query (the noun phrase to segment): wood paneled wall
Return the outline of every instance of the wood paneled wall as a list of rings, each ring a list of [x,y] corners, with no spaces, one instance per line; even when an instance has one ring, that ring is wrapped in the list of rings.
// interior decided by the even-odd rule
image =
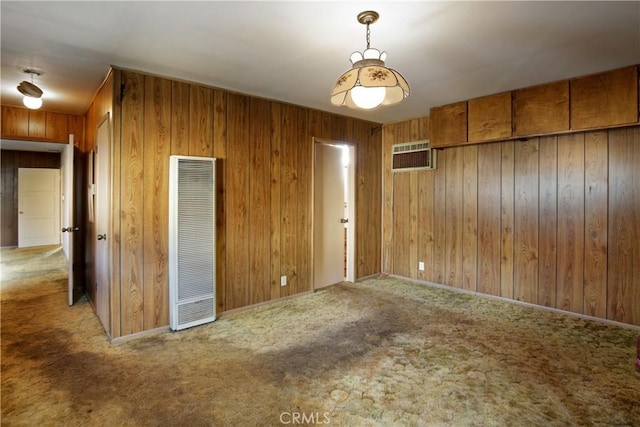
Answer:
[[[313,137],[353,143],[357,149],[356,277],[362,277],[380,272],[382,134],[379,124],[357,120],[309,109],[131,71],[114,70],[113,81],[114,93],[123,93],[122,100],[116,99],[114,109],[114,181],[113,185],[114,245],[111,337],[118,337],[168,325],[168,176],[169,156],[175,154],[217,157],[217,311],[222,312],[312,290],[312,261],[311,257]],[[287,275],[288,286],[280,287],[280,275]]]
[[[532,138],[526,141],[508,141],[438,150],[438,170],[391,174],[389,158],[392,144],[429,138],[426,118],[384,126],[384,223],[383,228],[384,270],[398,275],[635,325],[640,325],[640,127]],[[425,271],[418,271],[418,261],[425,262]]]
[[[59,169],[61,164],[60,153],[2,150],[0,155],[1,181],[0,187],[1,191],[0,199],[1,209],[0,222],[1,220],[0,235],[1,239],[0,246],[5,247],[12,247],[18,245],[18,168],[50,168]]]

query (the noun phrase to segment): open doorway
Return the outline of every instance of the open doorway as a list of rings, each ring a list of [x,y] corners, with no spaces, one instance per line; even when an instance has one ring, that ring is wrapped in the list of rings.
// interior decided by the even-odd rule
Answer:
[[[314,290],[345,281],[355,282],[355,146],[341,142],[315,139],[314,150],[313,253],[313,275]]]

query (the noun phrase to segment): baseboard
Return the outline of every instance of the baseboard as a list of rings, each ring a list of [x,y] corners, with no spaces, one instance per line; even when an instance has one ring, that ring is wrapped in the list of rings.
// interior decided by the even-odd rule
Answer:
[[[279,302],[294,298],[301,296],[306,295],[313,293],[313,291],[305,291],[307,292],[296,293],[296,294],[283,297],[246,306],[234,309],[228,310],[218,314],[217,319],[230,315],[242,312],[256,308],[272,304],[276,302]]]
[[[491,295],[469,290],[457,288],[432,282],[415,279],[397,275],[391,274],[387,276],[423,285],[450,291],[479,297],[494,300],[510,303],[532,308],[583,319],[633,330],[640,332],[640,326],[633,325],[608,319],[572,312],[551,307],[548,307],[498,296]]]
[[[144,331],[114,338],[109,337],[111,344],[120,344],[128,341],[135,340],[146,337],[151,336],[170,331],[169,325],[164,327],[162,327]]]

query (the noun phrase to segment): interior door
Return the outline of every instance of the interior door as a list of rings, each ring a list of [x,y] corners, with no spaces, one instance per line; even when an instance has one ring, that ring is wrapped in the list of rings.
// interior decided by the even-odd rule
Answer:
[[[339,146],[321,143],[315,143],[314,211],[314,285],[315,289],[342,282],[344,278],[344,258],[345,254],[344,239],[344,208],[345,193],[343,157],[343,148]]]
[[[60,244],[60,170],[44,168],[18,168],[18,247],[25,247]]]
[[[111,183],[110,176],[110,148],[111,150],[108,113],[97,128],[97,143],[95,153],[95,204],[94,208],[96,237],[94,235],[95,243],[96,306],[96,311],[106,331],[109,332],[109,252],[111,235],[109,231],[110,217],[110,187]]]

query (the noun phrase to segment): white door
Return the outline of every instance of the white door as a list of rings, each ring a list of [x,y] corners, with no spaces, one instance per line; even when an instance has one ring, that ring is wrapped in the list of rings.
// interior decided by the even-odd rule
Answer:
[[[65,147],[62,153],[61,158],[62,186],[62,244],[68,263],[68,305],[73,305],[75,300],[79,299],[79,295],[74,295],[74,245],[73,233],[76,229],[73,216],[73,189],[74,161],[74,137],[70,134],[69,142]]]
[[[314,184],[314,217],[313,221],[314,235],[314,290],[344,281],[345,229],[343,220],[348,220],[344,217],[345,211],[345,187],[343,157],[344,149],[340,146],[321,143],[315,143]]]
[[[109,230],[110,216],[110,146],[109,115],[107,115],[97,128],[97,142],[95,154],[95,207],[94,205],[96,239],[95,243],[96,305],[96,311],[106,331],[109,332],[109,251],[111,235]]]
[[[60,169],[30,168],[18,168],[18,247],[24,247],[61,244],[60,222]]]

